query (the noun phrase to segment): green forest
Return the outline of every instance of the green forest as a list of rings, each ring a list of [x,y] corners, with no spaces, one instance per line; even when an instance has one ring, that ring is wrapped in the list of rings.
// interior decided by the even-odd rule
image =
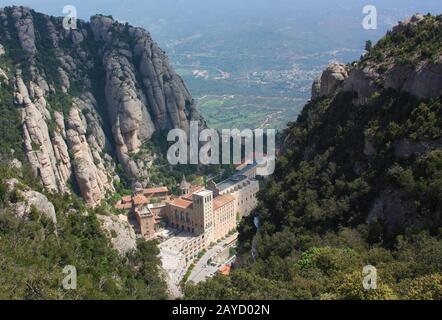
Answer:
[[[218,276],[198,286],[189,285],[184,289],[187,299],[442,299],[442,152],[440,148],[442,121],[442,98],[419,100],[407,94],[383,88],[382,75],[396,63],[413,65],[433,60],[441,54],[442,17],[427,16],[418,26],[407,26],[401,34],[390,33],[352,67],[379,66],[381,89],[372,96],[368,103],[358,106],[353,104],[353,95],[339,90],[331,97],[321,98],[307,103],[296,122],[289,124],[284,134],[283,155],[278,158],[275,174],[267,180],[259,195],[259,206],[256,212],[260,225],[258,231],[251,217],[241,222],[239,255],[231,277]],[[364,278],[363,269],[367,264],[377,268],[377,290],[364,290],[362,283]],[[405,143],[416,148],[414,153],[400,155],[397,150]],[[404,61],[403,56],[412,57],[412,61]]]
[[[246,299],[442,299],[442,97],[419,99],[407,93],[385,88],[386,75],[397,65],[416,71],[424,65],[442,64],[442,16],[427,15],[419,24],[404,26],[400,32],[390,32],[375,45],[367,44],[367,52],[360,60],[347,65],[349,69],[372,69],[378,75],[374,81],[379,89],[363,105],[355,104],[355,95],[338,88],[332,95],[308,101],[296,121],[289,123],[280,138],[281,150],[274,174],[262,182],[258,206],[254,213],[240,221],[237,257],[230,276],[218,275],[197,285],[183,284],[183,299],[239,300]],[[115,170],[119,180],[113,180],[115,192],[95,208],[87,207],[73,178],[68,183],[71,193],[57,194],[45,191],[23,152],[23,130],[19,107],[14,106],[14,75],[17,65],[23,69],[23,80],[31,81],[27,58],[14,33],[3,45],[7,53],[0,56],[0,113],[0,299],[169,299],[157,242],[138,240],[136,249],[124,255],[117,254],[97,216],[115,214],[114,203],[131,192],[136,177],[129,178],[116,160]],[[192,166],[171,168],[165,158],[167,147],[164,132],[156,131],[152,138],[141,146],[142,152],[157,154],[149,170],[150,185],[167,185],[173,194],[178,194],[177,184],[185,174],[190,182],[203,176],[219,181],[235,172],[233,166],[200,167]],[[82,90],[82,85],[73,82],[68,92],[60,93],[55,52],[49,45],[42,25],[48,22],[33,11],[37,40],[36,66],[53,84],[56,92],[47,97],[49,112],[68,113],[73,100]],[[27,218],[18,217],[12,206],[26,201],[20,193],[26,187],[44,194],[55,207],[56,223],[33,206]],[[100,66],[90,77],[96,83],[91,89],[97,97],[98,112],[105,114],[104,71]],[[62,269],[70,265],[75,266],[78,277],[77,290],[65,290],[62,284],[66,276]],[[369,290],[363,288],[364,268],[369,265],[377,269],[377,288]],[[100,43],[83,43],[93,55],[101,50]],[[112,127],[103,115],[103,131],[108,134]],[[11,178],[19,182],[11,190],[7,184]],[[49,131],[56,126],[48,116]],[[137,161],[145,154],[130,155]],[[31,152],[41,147],[34,142]]]
[[[8,191],[4,181],[10,178],[18,178],[23,185],[32,186],[38,190],[40,186],[25,166],[21,172],[0,165],[0,248],[0,273],[0,299],[163,299],[167,299],[166,285],[159,270],[160,264],[159,251],[155,242],[147,242],[141,239],[137,244],[137,249],[122,257],[114,250],[100,225],[96,215],[105,213],[99,210],[87,209],[82,200],[73,195],[58,195],[48,194],[48,199],[53,203],[56,210],[57,221],[56,225],[44,215],[33,207],[29,219],[20,218],[10,212],[9,206],[21,200],[17,190]],[[62,283],[67,274],[63,273],[64,266],[73,265],[77,272],[77,290],[64,290]]]

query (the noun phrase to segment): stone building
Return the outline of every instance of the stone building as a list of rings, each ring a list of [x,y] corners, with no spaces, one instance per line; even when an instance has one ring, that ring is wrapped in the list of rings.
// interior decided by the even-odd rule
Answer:
[[[165,210],[166,206],[165,201],[169,200],[168,187],[161,187],[144,189],[137,185],[135,188],[135,195],[122,197],[122,200],[117,203],[116,208],[118,209],[125,210],[129,215],[133,215],[137,221],[136,230],[146,239],[151,239],[155,237],[155,233],[158,231],[158,227],[165,223]]]
[[[223,195],[215,198],[213,206],[214,214],[214,232],[213,236],[215,241],[224,237],[230,232],[235,229],[237,225],[237,221],[235,209],[235,198],[231,195]]]
[[[203,189],[192,194],[191,197],[187,196],[178,198],[168,203],[168,210],[167,214],[169,225],[173,228],[198,236],[203,235],[207,246],[216,241],[224,237],[236,227],[236,217],[234,209],[234,200],[233,196],[227,195],[214,198],[212,190]]]
[[[163,268],[171,277],[173,281],[177,284],[181,281],[185,274],[185,273],[191,262],[195,260],[200,252],[206,248],[203,235],[197,236],[184,232],[181,233],[159,244],[160,250],[160,255],[162,262]]]
[[[256,179],[256,164],[239,167],[238,172],[227,180],[217,184],[210,182],[207,188],[200,186],[194,186],[187,182],[184,176],[180,185],[182,196],[174,198],[170,198],[167,187],[144,189],[138,185],[133,196],[123,197],[121,201],[117,204],[117,208],[125,210],[133,214],[136,219],[138,232],[146,239],[152,239],[160,229],[166,225],[183,233],[204,239],[205,247],[223,238],[236,228],[239,219],[250,214],[257,205],[256,195],[259,190],[259,183]]]
[[[215,197],[223,195],[231,195],[234,199],[234,210],[238,220],[242,218],[242,217],[247,216],[257,207],[257,200],[256,196],[259,191],[259,183],[256,179],[256,164],[251,164],[244,167],[231,177],[217,184],[212,181],[208,183],[208,188],[212,191]]]
[[[179,187],[181,194],[182,195],[186,195],[190,193],[192,185],[188,182],[187,182],[184,174],[183,173],[183,177]]]
[[[150,210],[149,205],[145,205],[135,209],[135,217],[137,221],[137,228],[140,234],[146,239],[150,239],[154,237],[155,235],[156,224],[155,221],[156,220],[154,215],[152,211]]]

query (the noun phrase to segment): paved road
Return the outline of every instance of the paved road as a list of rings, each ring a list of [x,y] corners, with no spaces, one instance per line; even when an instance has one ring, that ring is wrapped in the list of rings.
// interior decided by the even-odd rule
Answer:
[[[197,263],[192,271],[191,275],[189,277],[188,281],[191,281],[195,283],[198,283],[214,275],[218,271],[218,267],[211,266],[207,264],[208,260],[215,256],[221,251],[226,248],[227,244],[237,239],[238,233],[235,234],[229,237],[225,240],[215,245],[205,253],[203,257]]]

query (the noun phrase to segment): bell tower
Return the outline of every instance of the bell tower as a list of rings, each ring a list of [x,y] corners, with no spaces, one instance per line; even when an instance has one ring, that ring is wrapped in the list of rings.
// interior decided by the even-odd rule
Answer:
[[[186,195],[190,193],[191,185],[190,183],[186,181],[185,175],[183,173],[183,177],[179,187],[181,192],[181,195]]]
[[[197,192],[192,195],[193,203],[193,207],[196,220],[197,229],[200,233],[204,233],[204,236],[206,245],[210,244],[213,238],[214,221],[213,204],[213,192],[209,190],[204,189],[198,192]]]

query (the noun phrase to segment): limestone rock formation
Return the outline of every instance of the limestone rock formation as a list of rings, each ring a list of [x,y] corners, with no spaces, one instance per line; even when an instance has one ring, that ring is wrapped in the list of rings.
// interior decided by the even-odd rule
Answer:
[[[147,31],[117,22],[108,16],[93,16],[90,22],[77,20],[77,30],[63,29],[62,19],[43,15],[25,7],[14,6],[0,9],[0,55],[15,52],[14,56],[8,56],[13,65],[14,102],[21,115],[25,155],[29,161],[35,174],[40,177],[44,187],[51,192],[70,192],[71,181],[75,183],[89,206],[94,206],[104,198],[107,192],[114,192],[113,181],[117,164],[121,164],[127,176],[145,183],[149,181],[148,168],[156,156],[143,146],[155,132],[178,128],[189,131],[189,121],[198,121],[201,128],[206,126],[204,120],[197,111],[193,100],[182,80],[172,69],[165,54],[154,42]],[[0,67],[0,81],[9,79]]]
[[[334,62],[329,65],[326,70],[324,70],[321,77],[315,80],[313,84],[312,91],[312,100],[320,97],[327,97],[334,94],[336,91],[343,83],[348,77],[348,67],[344,64]]]
[[[320,98],[321,82],[321,78],[319,77],[316,79],[315,79],[312,85],[311,94],[311,100],[314,100]]]
[[[134,177],[140,177],[140,168],[130,157],[130,153],[138,153],[143,142],[149,139],[156,130],[167,130],[173,128],[180,128],[189,131],[189,120],[199,121],[201,125],[206,125],[196,110],[192,97],[179,76],[172,70],[164,53],[152,40],[148,32],[140,28],[130,27],[126,28],[107,17],[96,16],[91,19],[92,30],[96,41],[104,41],[103,64],[106,75],[105,93],[108,104],[108,112],[112,128],[118,158],[128,174]],[[131,48],[127,42],[121,40],[122,33],[134,42]]]
[[[47,107],[47,103],[42,93],[43,91],[35,83],[30,82],[29,86],[26,86],[21,76],[22,72],[18,68],[15,78],[15,84],[16,88],[15,97],[16,104],[20,109],[23,125],[23,130],[25,151],[29,161],[36,175],[40,176],[44,187],[48,190],[62,192],[66,191],[65,178],[59,174],[67,169],[69,171],[70,164],[68,160],[62,161],[62,155],[58,154],[59,158],[57,158],[53,143],[50,135],[47,121],[53,120]],[[62,141],[58,139],[59,151],[66,149],[66,144]],[[57,165],[59,161],[63,162],[62,166]]]
[[[396,66],[392,68],[386,76],[385,85],[386,88],[392,88],[398,91],[406,92],[420,99],[427,99],[439,97],[442,93],[442,56],[437,63],[427,63],[417,69],[417,70],[408,65],[402,66]]]
[[[102,150],[97,140],[98,136],[90,135],[88,140],[87,136],[88,122],[81,112],[78,103],[74,103],[75,107],[70,110],[67,123],[68,127],[66,132],[67,140],[72,156],[73,165],[79,187],[87,203],[98,203],[104,196],[106,191],[112,191],[113,187],[110,181],[110,177],[107,175],[105,166],[101,157],[99,150]]]
[[[344,91],[351,92],[354,94],[354,103],[357,105],[364,105],[373,94],[383,88],[392,89],[402,92],[405,92],[420,99],[429,99],[439,97],[442,93],[442,56],[439,51],[424,54],[419,48],[412,56],[407,57],[408,54],[402,55],[395,51],[395,44],[389,43],[389,48],[385,43],[382,52],[377,51],[375,54],[368,53],[366,57],[351,69],[349,76],[344,85]],[[390,39],[396,36],[409,37],[406,33],[409,28],[416,28],[421,23],[425,23],[425,17],[418,14],[398,24],[391,33]],[[440,27],[440,21],[435,20],[431,28],[436,28]],[[435,57],[429,58],[434,53]]]
[[[16,189],[18,194],[23,200],[10,204],[13,213],[19,217],[24,219],[28,219],[31,213],[33,207],[38,210],[38,212],[45,215],[56,225],[57,221],[54,205],[50,202],[46,196],[27,187],[21,185],[17,179],[10,179],[5,182],[8,193]]]
[[[34,30],[33,19],[30,10],[26,8],[13,7],[12,10],[12,15],[11,13],[13,24],[17,31],[18,38],[22,48],[28,53],[32,55],[36,53],[35,36]]]
[[[134,230],[127,220],[127,217],[122,215],[117,216],[113,216],[97,215],[98,218],[102,225],[102,229],[106,231],[107,236],[109,237],[112,244],[114,248],[119,254],[124,255],[136,249],[136,235]]]
[[[394,234],[404,223],[410,223],[415,226],[418,226],[421,222],[417,220],[417,218],[415,214],[416,210],[414,203],[408,199],[406,192],[399,190],[384,190],[374,202],[370,211],[368,214],[367,222],[372,223],[375,221],[382,221],[386,227],[386,234],[389,235]]]
[[[415,25],[424,19],[424,16],[420,14],[416,14],[409,18],[407,18],[403,21],[400,21],[393,29],[394,32],[402,32],[405,28],[407,26],[411,25]]]
[[[353,103],[356,105],[361,105],[365,104],[372,95],[379,90],[376,80],[378,76],[375,71],[369,68],[365,68],[361,69],[355,68],[350,71],[348,79],[344,82],[344,92],[352,92],[354,95]]]
[[[437,140],[429,141],[414,141],[405,138],[398,141],[394,145],[394,154],[397,159],[406,158],[415,155],[420,156],[429,152],[433,150],[440,149],[442,148],[442,137]]]
[[[385,49],[382,53],[378,52],[373,55],[369,52],[361,61],[349,67],[338,63],[333,63],[324,70],[320,78],[316,79],[313,84],[311,94],[312,100],[333,95],[338,88],[342,87],[344,92],[350,92],[353,96],[353,103],[356,105],[365,105],[374,94],[384,88],[407,93],[420,99],[430,99],[439,97],[442,93],[442,55],[436,52],[436,56],[431,59],[422,55],[422,53],[416,57],[409,57],[417,61],[411,62],[406,62],[402,59],[397,58],[397,52],[392,53]],[[398,34],[406,32],[407,28],[414,27],[426,20],[424,16],[418,14],[400,23],[393,28],[392,35]],[[440,27],[440,20],[434,22],[434,28]],[[390,44],[390,51],[394,50],[394,44]]]

